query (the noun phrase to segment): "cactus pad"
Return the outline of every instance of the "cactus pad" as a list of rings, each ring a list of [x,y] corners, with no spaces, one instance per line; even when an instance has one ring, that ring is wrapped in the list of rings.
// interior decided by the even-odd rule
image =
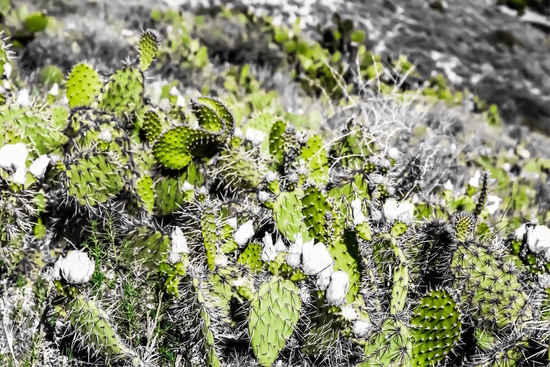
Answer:
[[[170,236],[164,235],[160,232],[143,227],[140,227],[135,231],[124,238],[123,245],[122,256],[128,266],[136,264],[148,270],[156,269],[160,267],[161,263],[166,262],[170,243]]]
[[[69,101],[69,107],[71,108],[89,106],[100,93],[102,87],[102,83],[98,73],[89,65],[85,63],[79,63],[72,68],[67,80],[67,97]]]
[[[142,72],[137,68],[130,66],[124,66],[111,75],[103,93],[100,107],[105,111],[113,113],[120,118],[128,118],[135,111],[143,106],[143,88],[144,78]]]
[[[391,319],[387,319],[383,324],[380,332],[372,336],[367,343],[365,347],[365,361],[358,367],[402,367],[411,366],[411,362],[412,344],[409,330],[402,322]]]
[[[461,335],[461,317],[459,309],[456,302],[448,292],[443,290],[431,291],[428,295],[423,297],[419,305],[415,308],[411,324],[411,334],[413,337],[413,366],[436,366],[441,361],[446,358],[456,345]]]
[[[293,332],[296,324],[298,322],[301,306],[300,294],[299,290],[291,281],[282,279],[274,276],[270,281],[262,284],[257,296],[251,303],[249,317],[249,330],[253,352],[261,366],[268,367],[277,359],[279,353],[284,347],[287,340]]]
[[[148,29],[149,30],[144,31],[140,37],[138,48],[139,48],[139,62],[141,71],[147,70],[152,62],[156,57],[159,48],[161,43],[161,37],[156,31]]]

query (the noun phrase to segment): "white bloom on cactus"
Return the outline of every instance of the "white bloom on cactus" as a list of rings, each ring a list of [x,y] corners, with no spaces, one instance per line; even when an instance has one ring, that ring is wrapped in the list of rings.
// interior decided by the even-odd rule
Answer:
[[[7,63],[5,63],[4,66],[3,77],[4,75],[7,80],[10,76],[12,71],[12,67],[11,64]]]
[[[328,250],[324,244],[320,242],[313,246],[313,241],[309,241],[304,243],[302,252],[303,256],[303,264],[302,269],[305,275],[315,275],[319,273],[328,267],[332,265],[333,261],[331,256]]]
[[[341,307],[342,316],[345,320],[350,321],[357,319],[357,313],[355,309],[352,305],[347,304]]]
[[[205,186],[201,186],[197,191],[198,194],[201,195],[208,195],[208,190]]]
[[[272,239],[271,234],[266,232],[262,242],[264,244],[261,255],[261,260],[265,262],[274,261],[279,253],[286,250],[284,244],[280,238],[279,238],[274,245]]]
[[[15,103],[22,106],[30,106],[31,102],[30,103],[29,93],[27,90],[23,89],[19,93]]]
[[[448,181],[444,184],[444,187],[443,185],[444,190],[453,191],[454,187],[454,186],[450,180],[446,180]]]
[[[468,184],[469,185],[476,188],[479,188],[480,183],[481,173],[479,170],[476,170],[474,174],[474,176],[469,179]]]
[[[351,206],[353,210],[353,222],[355,226],[364,223],[367,219],[363,213],[361,209],[361,201],[358,197],[357,199],[353,200],[351,204]]]
[[[192,185],[187,181],[185,181],[182,186],[182,191],[185,192],[190,191],[194,191],[194,186]]]
[[[294,243],[290,245],[288,253],[286,257],[286,261],[288,265],[294,268],[298,267],[300,265],[303,246],[303,238],[301,233],[296,234],[294,239]]]
[[[20,185],[24,185],[26,180],[26,176],[27,170],[25,166],[20,166],[15,172],[12,177],[12,181],[16,184]]]
[[[24,168],[28,156],[28,152],[24,143],[17,143],[15,144],[7,144],[0,148],[0,168],[7,171],[16,171],[19,167],[23,166]]]
[[[316,284],[317,288],[320,290],[326,290],[330,283],[331,279],[331,275],[332,275],[334,271],[333,264],[331,264],[327,267],[317,275]]]
[[[272,171],[268,171],[266,174],[265,179],[265,181],[269,183],[279,179],[279,177],[277,173]]]
[[[41,155],[30,165],[29,170],[32,175],[38,179],[42,179],[44,176],[48,166],[50,162],[50,157],[47,156],[49,155]]]
[[[258,194],[258,201],[262,204],[270,199],[270,194],[268,192],[264,191],[260,191]]]
[[[550,257],[550,229],[546,226],[542,226],[538,225],[529,231],[527,240],[527,244],[530,251],[536,254],[542,254],[546,257]]]
[[[233,235],[233,238],[236,243],[241,247],[245,246],[249,240],[254,234],[255,233],[252,220],[249,220],[239,227]]]
[[[180,95],[177,96],[176,107],[185,107],[185,101],[184,97],[183,97]]]
[[[357,338],[363,338],[367,336],[372,328],[372,324],[369,322],[362,320],[357,320],[353,323],[352,327],[352,331]]]
[[[244,135],[241,129],[240,128],[236,128],[233,135],[238,138],[243,139],[244,137]]]
[[[527,232],[527,224],[529,223],[524,223],[518,228],[514,231],[514,239],[518,241],[522,241],[524,237],[524,236]]]
[[[398,220],[406,224],[410,224],[414,217],[414,204],[407,202],[398,203],[396,199],[390,198],[386,200],[383,206],[383,212],[386,219],[389,223],[393,223],[394,221]]]
[[[183,231],[178,227],[177,226],[173,232],[172,231],[171,251],[174,252],[181,254],[184,253],[188,253],[189,251],[186,238],[184,235]]]
[[[215,257],[215,261],[214,261],[216,266],[224,267],[228,265],[228,259],[226,255],[222,253],[217,253]]]
[[[59,87],[57,83],[55,83],[52,87],[49,92],[52,95],[57,96],[59,93]]]
[[[111,131],[107,129],[107,130],[102,131],[99,135],[98,138],[106,142],[111,142],[112,140],[112,136]]]
[[[337,271],[332,274],[330,283],[327,289],[326,294],[327,303],[332,306],[339,306],[343,304],[345,300],[347,294],[349,290],[349,277],[347,273],[343,271]]]
[[[237,219],[236,217],[232,217],[226,220],[227,225],[229,225],[232,229],[236,229],[237,227]]]
[[[58,280],[62,278],[68,283],[78,285],[83,284],[89,281],[94,273],[95,267],[95,262],[89,258],[87,253],[77,250],[69,251],[66,258],[62,256],[58,259],[54,266],[53,277]]]
[[[246,140],[247,140],[251,142],[253,146],[258,146],[265,140],[266,134],[262,131],[251,128],[246,129]]]
[[[169,264],[173,265],[181,261],[182,255],[183,254],[171,251],[168,255],[168,257],[167,259]]]
[[[490,214],[491,215],[492,215],[497,211],[502,200],[502,199],[496,196],[492,195],[488,195],[485,207],[486,207]]]
[[[393,147],[391,147],[386,154],[388,158],[396,160],[398,158],[399,154],[399,150],[397,148]]]
[[[180,94],[177,88],[175,86],[170,89],[169,94],[171,96],[179,96]]]

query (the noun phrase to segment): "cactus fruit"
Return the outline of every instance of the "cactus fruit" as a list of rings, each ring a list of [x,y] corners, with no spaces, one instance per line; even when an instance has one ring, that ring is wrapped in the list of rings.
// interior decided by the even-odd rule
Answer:
[[[455,232],[457,240],[463,242],[472,236],[475,230],[476,224],[476,217],[472,214],[468,212],[464,211],[460,211],[454,215],[451,222]]]
[[[79,63],[72,68],[67,80],[67,96],[70,108],[91,106],[90,105],[100,94],[102,86],[102,82],[97,71],[94,70],[93,67],[85,63]]]
[[[146,71],[149,67],[152,62],[156,57],[159,48],[161,43],[161,38],[159,34],[154,30],[148,29],[141,34],[138,47],[139,49],[139,65],[141,71]]]
[[[460,338],[462,325],[461,316],[458,305],[450,294],[444,290],[432,291],[422,298],[419,305],[415,308],[411,322],[411,334],[413,338],[412,366],[437,366],[454,349]]]
[[[273,276],[270,281],[262,284],[258,292],[250,306],[249,323],[249,330],[252,349],[260,365],[267,367],[271,366],[277,358],[279,353],[284,347],[288,339],[292,334],[299,318],[300,312],[302,306],[299,289],[290,281]]]

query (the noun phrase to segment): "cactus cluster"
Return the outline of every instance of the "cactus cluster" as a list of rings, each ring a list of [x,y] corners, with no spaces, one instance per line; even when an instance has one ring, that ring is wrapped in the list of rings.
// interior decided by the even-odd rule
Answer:
[[[95,266],[84,267],[82,255],[55,262],[56,253],[46,260],[58,290],[50,298],[49,316],[62,320],[75,343],[96,361],[149,366],[158,362],[152,355],[158,338],[167,343],[163,351],[181,355],[179,364],[187,366],[287,365],[312,365],[405,366],[528,366],[532,354],[546,364],[549,335],[544,330],[549,321],[544,309],[549,285],[541,286],[508,250],[502,237],[478,237],[489,190],[488,174],[483,177],[476,204],[454,212],[448,220],[439,218],[418,220],[413,195],[422,188],[424,170],[410,170],[397,148],[386,145],[374,127],[366,120],[350,118],[332,131],[322,126],[307,130],[267,109],[248,114],[237,102],[216,97],[195,95],[182,103],[184,97],[173,92],[167,106],[153,105],[147,95],[147,75],[161,44],[160,35],[148,29],[139,37],[139,56],[106,77],[84,62],[75,65],[66,79],[65,96],[48,104],[32,103],[21,98],[22,90],[6,96],[0,108],[0,238],[2,266],[10,272],[23,265],[27,242],[47,246],[64,241],[93,254]],[[101,222],[108,246],[93,236],[83,245],[89,222]],[[106,268],[120,272],[143,287],[139,296],[126,279],[108,278]],[[110,314],[112,300],[126,313],[127,322]],[[530,242],[528,237],[512,239],[519,252]],[[123,296],[109,290],[109,282],[122,284]],[[547,253],[537,252],[539,262]]]

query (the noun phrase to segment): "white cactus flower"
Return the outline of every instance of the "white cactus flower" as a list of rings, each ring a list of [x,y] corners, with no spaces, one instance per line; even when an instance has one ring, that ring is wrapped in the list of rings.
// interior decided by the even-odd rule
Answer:
[[[345,320],[350,321],[357,319],[357,313],[354,307],[348,304],[345,305],[341,307],[342,316]]]
[[[305,275],[315,275],[319,273],[328,267],[332,265],[333,261],[331,256],[328,250],[323,243],[320,242],[313,246],[313,241],[309,241],[304,243],[302,252],[303,256],[303,264],[302,269]]]
[[[240,128],[236,128],[233,135],[238,138],[243,139],[244,137],[244,135],[241,129]]]
[[[222,253],[217,253],[214,261],[216,266],[224,267],[228,265],[228,259],[226,255]]]
[[[26,180],[26,176],[27,170],[25,167],[26,166],[20,166],[15,172],[12,177],[13,182],[16,184],[20,185],[24,185]]]
[[[173,265],[181,261],[182,257],[182,254],[180,253],[175,252],[171,251],[170,253],[169,251],[168,257],[167,259],[169,264]]]
[[[268,192],[264,191],[260,191],[258,194],[258,201],[261,203],[263,203],[269,200],[270,198],[270,194]]]
[[[251,128],[246,129],[246,135],[245,139],[251,142],[253,146],[258,146],[265,140],[266,134],[262,131]]]
[[[542,226],[538,225],[529,231],[528,235],[527,244],[530,251],[536,254],[543,254],[545,257],[550,256],[549,251],[550,253],[550,229],[546,226]]]
[[[25,165],[28,156],[28,152],[24,143],[17,143],[15,144],[9,144],[5,145],[0,148],[0,168],[7,171],[16,171],[20,167]]]
[[[490,214],[491,215],[492,215],[497,211],[502,200],[502,199],[496,196],[492,195],[488,195],[485,207],[486,207]]]
[[[198,194],[201,195],[208,195],[208,190],[205,186],[201,186],[197,191]]]
[[[194,186],[192,185],[187,181],[185,181],[182,186],[182,191],[185,192],[190,191],[194,191]]]
[[[87,253],[77,250],[69,251],[66,258],[60,257],[54,265],[53,278],[58,280],[62,278],[69,284],[81,285],[89,281],[94,273],[95,269],[95,262],[89,258]]]
[[[104,130],[99,134],[98,138],[106,142],[111,142],[112,140],[112,135],[110,130]]]
[[[175,227],[177,228],[172,232],[171,251],[174,252],[181,254],[184,253],[188,253],[189,251],[186,238],[183,232],[179,227]]]
[[[7,80],[10,76],[12,71],[12,67],[11,64],[7,63],[5,63],[4,66],[3,76],[7,77],[6,78]]]
[[[235,217],[231,217],[226,220],[226,223],[233,229],[237,229],[237,218]]]
[[[366,321],[362,320],[357,320],[353,323],[352,327],[352,331],[357,338],[363,338],[368,335],[370,331],[372,328],[372,324]]]
[[[334,271],[333,264],[331,264],[327,267],[317,275],[316,284],[317,288],[320,290],[326,290],[330,283],[331,279],[331,275],[332,275]]]
[[[180,95],[177,96],[176,107],[185,107],[185,101],[184,97],[183,97]]]
[[[349,276],[346,272],[342,271],[337,271],[332,274],[330,283],[327,289],[326,294],[327,304],[334,306],[339,306],[343,304],[345,300],[347,294],[349,290]]]
[[[528,223],[524,223],[518,228],[514,231],[514,239],[518,241],[522,241],[524,237],[524,236],[527,232],[527,227]]]
[[[469,185],[476,188],[479,188],[480,183],[481,173],[479,170],[475,170],[477,171],[473,174],[475,175],[469,179],[468,184]]]
[[[279,179],[279,177],[277,173],[272,171],[268,171],[266,174],[265,178],[266,182],[268,182],[269,183]]]
[[[410,224],[414,217],[414,204],[407,202],[398,203],[395,198],[390,198],[386,200],[383,206],[383,212],[386,219],[389,223],[393,223],[394,221],[398,220],[406,224]]]
[[[52,95],[57,96],[59,93],[59,87],[57,83],[55,83],[52,87],[49,92]]]
[[[396,160],[398,158],[399,154],[399,150],[397,148],[393,147],[388,150],[386,155],[387,155],[388,158]]]
[[[22,106],[30,106],[31,104],[30,98],[29,97],[29,93],[26,89],[22,90],[19,93],[15,103]]]
[[[303,238],[301,233],[296,234],[294,239],[294,243],[290,245],[288,253],[286,257],[286,261],[288,265],[294,268],[298,267],[301,262],[301,257],[303,245]]]
[[[353,222],[355,226],[356,226],[363,223],[368,220],[367,219],[363,213],[361,209],[361,200],[358,198],[353,201],[352,200],[351,206],[353,210]]]
[[[261,255],[261,260],[267,262],[274,261],[278,254],[286,250],[284,244],[280,238],[279,238],[274,245],[271,235],[268,233],[266,233],[263,239],[263,244],[264,244]]]
[[[179,96],[180,94],[177,88],[175,86],[170,89],[169,94],[171,96]]]
[[[49,155],[42,155],[33,162],[32,163],[29,168],[30,173],[36,178],[41,180],[44,176],[48,166],[50,162],[50,157],[47,156]]]
[[[255,233],[252,220],[249,220],[239,227],[233,235],[233,238],[236,243],[241,247],[245,246]]]
[[[454,187],[454,186],[450,180],[446,180],[448,181],[444,184],[444,187],[443,185],[444,190],[453,191]]]

